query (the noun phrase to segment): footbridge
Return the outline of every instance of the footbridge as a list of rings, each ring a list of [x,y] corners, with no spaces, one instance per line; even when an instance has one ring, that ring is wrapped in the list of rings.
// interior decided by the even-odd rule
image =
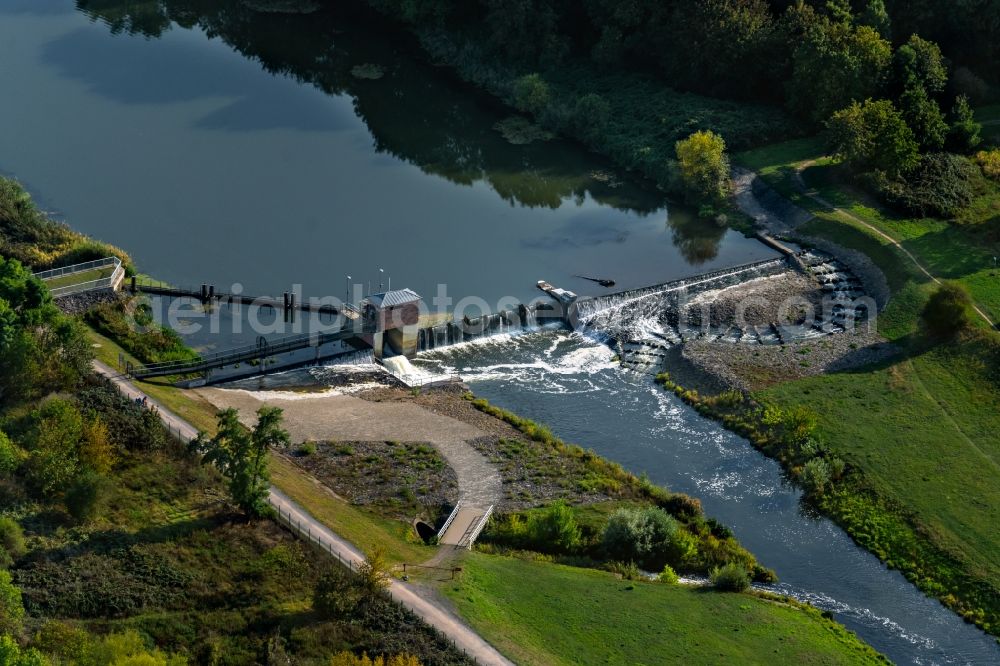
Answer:
[[[273,356],[310,348],[314,348],[318,351],[322,345],[333,342],[352,342],[357,349],[363,348],[363,337],[366,332],[370,334],[373,328],[352,325],[333,331],[292,336],[271,340],[261,337],[256,344],[218,352],[199,354],[195,359],[140,365],[126,364],[126,374],[134,378],[143,379],[166,376],[177,376],[209,372],[213,370],[246,363],[258,367],[262,373],[266,367],[267,360]]]

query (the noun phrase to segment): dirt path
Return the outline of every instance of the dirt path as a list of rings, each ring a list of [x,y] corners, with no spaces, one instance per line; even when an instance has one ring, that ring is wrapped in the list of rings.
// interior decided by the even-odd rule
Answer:
[[[908,250],[897,240],[853,213],[826,200],[814,189],[808,188],[801,173],[807,168],[815,164],[816,160],[807,160],[795,164],[794,181],[803,194],[819,204],[829,209],[840,213],[860,225],[871,231],[895,247],[902,253],[925,275],[936,284],[942,284],[941,280],[935,276]],[[978,305],[973,303],[973,308],[982,319],[992,328],[995,324]]]
[[[501,666],[512,666],[512,662],[507,659],[449,610],[423,597],[408,584],[394,580],[390,582],[389,593],[394,599],[451,640],[456,646],[481,664]],[[358,549],[334,533],[276,488],[272,487],[269,500],[285,521],[302,536],[317,543],[321,548],[356,567],[364,559]],[[97,373],[108,378],[129,399],[146,398],[148,406],[156,408],[161,419],[170,431],[187,440],[193,439],[199,433],[195,428],[150,397],[112,368],[98,361],[94,361],[94,368]]]
[[[465,506],[485,509],[499,502],[502,496],[501,479],[497,468],[467,442],[487,433],[451,417],[434,413],[416,404],[395,402],[375,402],[344,394],[288,394],[280,392],[256,392],[234,389],[204,388],[195,392],[220,409],[231,407],[239,410],[241,420],[250,426],[255,420],[255,411],[265,405],[280,407],[284,413],[285,425],[294,443],[310,440],[321,441],[393,441],[431,444],[439,451],[456,474],[460,498]]]

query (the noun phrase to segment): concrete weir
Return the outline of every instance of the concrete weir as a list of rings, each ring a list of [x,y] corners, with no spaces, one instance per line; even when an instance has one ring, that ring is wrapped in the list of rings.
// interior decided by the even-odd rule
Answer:
[[[785,256],[751,263],[651,286],[568,302],[554,295],[551,303],[539,303],[489,315],[418,329],[416,350],[427,351],[488,336],[537,328],[548,323],[599,335],[618,352],[623,365],[642,370],[654,370],[664,364],[669,349],[693,340],[705,340],[728,344],[755,345],[780,345],[804,342],[844,331],[876,314],[876,303],[866,295],[861,283],[847,267],[829,255],[815,251],[795,251],[768,236],[763,240],[782,252]],[[758,286],[770,280],[779,285],[796,283],[783,291],[792,293],[805,313],[782,317],[757,314],[757,318],[744,316],[747,310],[705,316],[731,291]],[[541,281],[550,291],[563,291]]]
[[[796,252],[769,238],[786,256],[742,265],[656,285],[583,299],[542,281],[538,284],[553,300],[520,305],[510,310],[422,327],[420,323],[420,296],[408,288],[369,296],[358,306],[340,306],[340,324],[324,331],[274,340],[259,339],[257,344],[220,352],[207,353],[194,360],[126,367],[126,373],[139,378],[162,376],[200,376],[199,384],[231,380],[266,371],[319,363],[324,358],[371,348],[374,360],[382,364],[394,357],[411,358],[418,353],[491,336],[553,325],[594,334],[608,342],[619,354],[623,364],[641,368],[658,367],[668,349],[692,340],[709,340],[721,343],[773,345],[795,343],[837,333],[876,313],[876,305],[846,265],[817,251]],[[711,298],[699,301],[700,313],[690,307],[701,295],[718,294],[765,279],[790,280],[786,275],[809,281],[806,315],[793,317],[779,316],[748,321],[738,307],[735,316],[704,316],[714,306]],[[290,300],[285,304],[289,310],[307,305]],[[210,288],[206,288],[207,299],[221,297]],[[150,292],[154,289],[136,284],[132,288]]]

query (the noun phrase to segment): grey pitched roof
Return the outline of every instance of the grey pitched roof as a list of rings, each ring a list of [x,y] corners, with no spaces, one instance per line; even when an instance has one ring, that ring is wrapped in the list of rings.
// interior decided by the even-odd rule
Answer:
[[[378,308],[393,307],[413,302],[420,301],[421,297],[415,292],[407,288],[401,290],[397,290],[376,294],[370,295],[366,300]]]

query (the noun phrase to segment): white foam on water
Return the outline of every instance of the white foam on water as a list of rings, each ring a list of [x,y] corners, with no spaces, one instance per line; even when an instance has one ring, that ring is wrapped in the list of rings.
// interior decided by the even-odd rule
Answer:
[[[755,588],[791,597],[799,601],[807,603],[822,610],[850,617],[859,622],[868,626],[880,627],[892,634],[910,643],[928,650],[934,650],[937,646],[933,640],[916,633],[908,631],[901,625],[890,618],[876,614],[868,608],[854,607],[822,593],[795,589],[788,585],[780,583],[776,585],[754,585]],[[936,661],[933,663],[963,663],[964,659],[944,657],[944,661]]]
[[[221,388],[218,390],[237,393],[241,393],[261,401],[291,401],[312,400],[353,394],[375,388],[385,387],[385,384],[377,382],[364,382],[346,386],[332,387],[318,391],[293,391],[277,389],[265,389],[255,390],[240,388]]]

